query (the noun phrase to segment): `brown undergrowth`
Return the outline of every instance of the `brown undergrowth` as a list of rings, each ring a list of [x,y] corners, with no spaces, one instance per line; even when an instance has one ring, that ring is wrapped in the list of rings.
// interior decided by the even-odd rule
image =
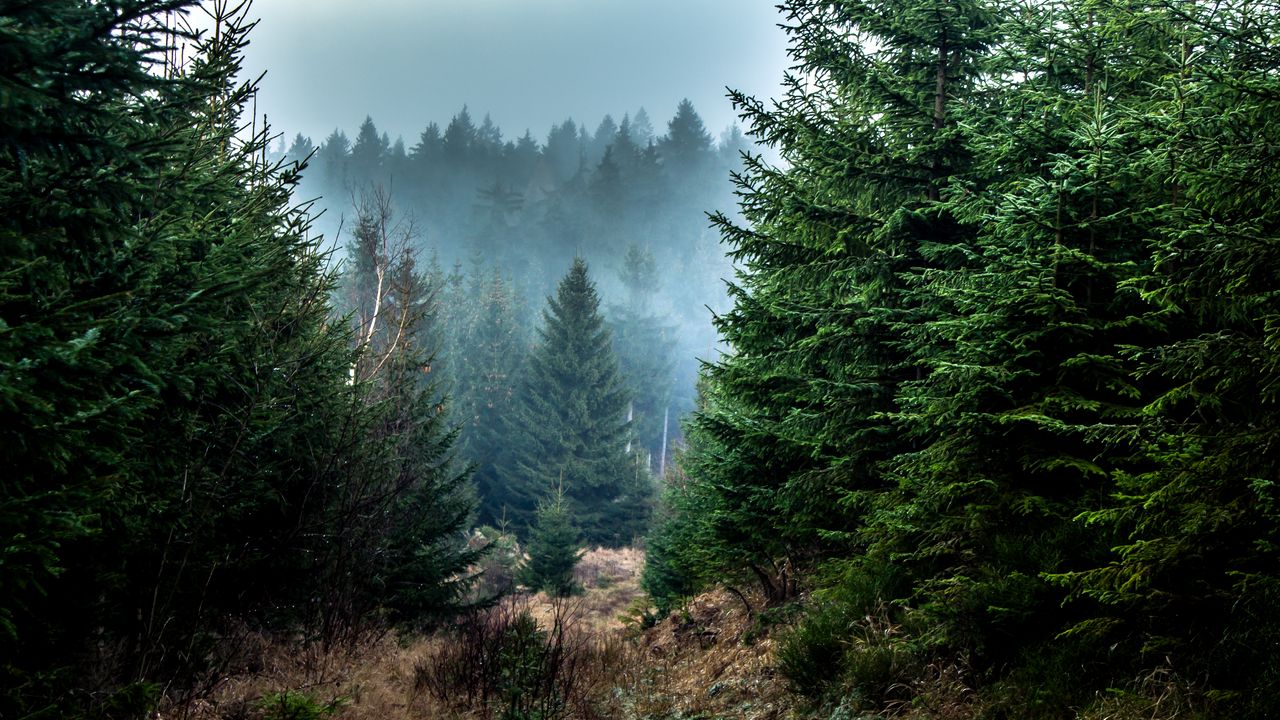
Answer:
[[[739,597],[723,590],[700,596],[652,628],[641,630],[625,613],[643,602],[638,580],[644,553],[633,549],[597,549],[587,553],[575,572],[584,593],[564,600],[519,593],[490,609],[463,617],[453,628],[423,638],[371,633],[351,645],[332,647],[259,637],[249,646],[239,669],[220,679],[208,696],[189,704],[163,708],[158,717],[197,720],[370,720],[528,718],[670,720],[725,718],[771,719],[796,717],[787,710],[794,703],[772,666],[773,641]]]

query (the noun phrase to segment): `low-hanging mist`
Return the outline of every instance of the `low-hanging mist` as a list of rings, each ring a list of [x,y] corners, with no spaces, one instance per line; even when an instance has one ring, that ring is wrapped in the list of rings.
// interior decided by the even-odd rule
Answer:
[[[430,121],[411,145],[388,137],[370,117],[350,135],[338,128],[318,143],[299,133],[282,153],[286,161],[308,161],[295,198],[314,198],[315,225],[345,258],[361,203],[373,193],[381,194],[396,230],[405,236],[423,272],[436,280],[440,334],[433,349],[453,408],[475,403],[465,395],[475,383],[462,358],[474,355],[471,314],[496,292],[502,292],[517,334],[511,350],[521,355],[535,338],[545,299],[576,257],[588,262],[633,400],[628,414],[653,471],[661,471],[664,455],[678,442],[680,417],[693,407],[698,363],[717,352],[711,313],[727,308],[725,284],[733,269],[708,221],[707,212],[733,208],[731,174],[750,145],[735,125],[713,139],[693,105],[685,99],[659,131],[645,109],[603,118],[591,128],[567,118],[542,140],[528,132],[511,139],[485,115],[479,122],[465,106],[444,125]]]

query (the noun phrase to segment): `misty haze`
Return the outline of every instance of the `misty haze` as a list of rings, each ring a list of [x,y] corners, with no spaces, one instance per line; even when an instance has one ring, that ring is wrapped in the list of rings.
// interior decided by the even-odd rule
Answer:
[[[1280,7],[1251,0],[881,0],[51,0],[0,0],[0,720],[1196,720],[1280,718],[1280,95]]]

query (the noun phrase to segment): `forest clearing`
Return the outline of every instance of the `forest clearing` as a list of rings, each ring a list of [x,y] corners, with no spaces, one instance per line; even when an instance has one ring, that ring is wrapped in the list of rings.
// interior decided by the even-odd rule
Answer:
[[[638,550],[597,548],[586,552],[576,570],[583,594],[559,599],[544,594],[509,596],[500,605],[482,613],[479,622],[509,628],[514,617],[527,612],[544,633],[563,633],[563,656],[555,659],[575,676],[545,685],[532,675],[518,691],[534,707],[539,693],[548,692],[553,706],[565,706],[555,716],[573,718],[737,717],[764,720],[796,717],[772,660],[769,628],[755,621],[740,599],[723,590],[693,598],[681,612],[642,628],[643,594],[638,582],[644,556]],[[427,637],[401,637],[392,632],[357,639],[327,651],[321,646],[265,642],[245,646],[246,666],[216,681],[208,695],[190,707],[162,709],[158,717],[187,717],[196,720],[257,716],[277,720],[329,717],[339,720],[406,720],[410,718],[472,719],[509,717],[513,714],[511,698],[500,686],[490,698],[467,697],[467,687],[441,680],[462,670],[449,664],[481,663],[476,656],[458,652],[459,637],[447,632]],[[553,662],[538,655],[537,662]]]
[[[1280,4],[1255,0],[758,0],[490,0],[468,3],[313,0],[0,0],[0,720],[489,720],[1273,720],[1280,712]],[[271,86],[266,59],[293,80]]]

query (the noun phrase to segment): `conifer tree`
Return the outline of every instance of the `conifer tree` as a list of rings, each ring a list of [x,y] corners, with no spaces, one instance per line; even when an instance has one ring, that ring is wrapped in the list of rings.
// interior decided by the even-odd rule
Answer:
[[[340,129],[336,129],[324,140],[315,155],[315,168],[327,191],[336,194],[346,194],[349,172],[350,142],[346,135]]]
[[[519,573],[519,581],[533,591],[544,591],[555,597],[567,597],[578,590],[574,580],[574,570],[581,554],[577,531],[570,513],[565,504],[563,492],[558,489],[540,503],[526,543],[526,549],[529,556]]]
[[[606,114],[598,125],[592,137],[587,158],[588,163],[597,164],[604,157],[605,151],[613,145],[618,131],[618,125],[613,119],[611,115]]]
[[[910,295],[910,277],[929,264],[947,262],[940,249],[969,243],[969,232],[938,204],[942,189],[967,168],[968,156],[954,118],[979,72],[975,62],[985,47],[986,12],[975,2],[922,2],[869,4],[794,2],[784,6],[793,31],[793,54],[805,76],[789,78],[787,101],[773,108],[737,95],[755,135],[777,146],[790,169],[771,168],[753,157],[740,181],[748,230],[719,215],[717,221],[743,271],[731,292],[736,307],[716,321],[735,353],[708,369],[714,401],[694,416],[691,433],[714,443],[690,477],[690,483],[728,484],[729,492],[713,492],[724,504],[721,556],[730,557],[735,542],[742,546],[741,564],[758,574],[772,600],[789,596],[795,573],[787,568],[837,537],[854,542],[867,510],[892,499],[892,480],[882,473],[881,463],[907,447],[889,417],[899,383],[920,376],[894,327],[926,318],[932,310]],[[762,547],[778,555],[762,559]]]
[[[285,154],[287,160],[294,163],[302,163],[309,160],[315,149],[311,139],[297,132]]]
[[[650,117],[645,108],[641,107],[632,118],[630,127],[632,136],[638,147],[642,149],[649,147],[655,139],[655,131]]]
[[[377,188],[362,198],[352,245],[348,288],[354,299],[352,315],[358,352],[352,371],[353,384],[363,390],[370,422],[359,445],[348,460],[352,467],[337,513],[329,559],[331,606],[325,608],[327,622],[346,622],[384,607],[401,624],[420,628],[457,607],[466,588],[466,569],[476,556],[462,545],[462,532],[474,509],[466,474],[457,470],[452,455],[456,433],[448,429],[443,401],[432,370],[434,352],[439,342],[436,293],[440,291],[438,274],[420,274],[416,267],[411,226],[396,225],[389,195]]]
[[[620,370],[627,383],[632,400],[629,409],[633,436],[636,440],[635,452],[643,452],[647,457],[644,463],[652,473],[662,451],[664,425],[670,426],[671,406],[675,372],[673,332],[655,312],[655,296],[660,286],[655,258],[648,249],[634,244],[629,247],[620,276],[627,293],[626,301],[615,309],[612,323],[614,348],[619,360]]]
[[[1165,333],[1124,343],[1144,405],[1137,427],[1118,427],[1116,444],[1132,451],[1132,461],[1112,470],[1111,496],[1081,516],[1090,532],[1107,535],[1112,552],[1060,577],[1073,591],[1099,601],[1104,607],[1072,629],[1072,636],[1119,649],[1139,668],[1166,665],[1199,679],[1221,702],[1213,710],[1222,716],[1264,718],[1280,712],[1274,688],[1280,669],[1273,648],[1280,638],[1276,598],[1280,583],[1276,446],[1280,420],[1276,412],[1277,364],[1277,239],[1276,165],[1268,149],[1276,143],[1279,52],[1254,40],[1280,33],[1280,16],[1274,8],[1234,1],[1218,6],[1187,2],[1116,8],[1106,28],[1142,28],[1122,35],[1140,40],[1127,55],[1145,91],[1129,100],[1129,144],[1134,147],[1130,172],[1143,181],[1148,262],[1141,263],[1131,284],[1153,308],[1146,320]]]
[[[476,129],[468,109],[465,105],[460,112],[451,119],[443,134],[441,148],[443,158],[458,167],[464,167],[473,160],[473,147],[476,141]]]
[[[512,423],[516,430],[512,437],[511,460],[502,475],[511,500],[506,513],[522,533],[530,527],[537,501],[558,487],[564,488],[565,504],[588,543],[623,544],[642,532],[646,519],[636,501],[646,496],[647,487],[638,487],[625,451],[628,429],[625,415],[628,398],[599,308],[599,299],[584,262],[576,258],[544,312],[538,343],[530,354]]]
[[[688,99],[684,99],[679,103],[675,114],[668,124],[668,131],[659,144],[659,148],[666,163],[673,168],[696,167],[706,160],[712,148],[712,139],[702,120]]]
[[[551,128],[543,150],[543,158],[549,167],[549,171],[556,180],[562,182],[572,177],[579,167],[583,160],[578,143],[578,126],[571,118]]]
[[[367,116],[358,131],[355,141],[352,145],[348,161],[348,169],[351,175],[357,182],[364,183],[373,182],[378,176],[389,156],[390,145],[384,136],[380,136],[371,117]]]
[[[960,108],[968,146],[976,158],[960,192],[941,200],[953,216],[975,229],[964,246],[934,249],[935,265],[916,277],[912,288],[930,313],[896,325],[920,374],[898,386],[896,420],[913,445],[886,464],[902,492],[897,505],[871,519],[867,533],[875,549],[909,574],[920,615],[935,618],[935,640],[971,648],[975,658],[994,665],[1017,664],[1021,652],[1040,664],[1079,665],[1090,650],[1054,640],[1071,617],[1086,610],[1063,605],[1064,595],[1044,579],[1102,552],[1107,539],[1082,527],[1073,518],[1099,501],[1101,481],[1127,453],[1097,429],[1132,422],[1137,389],[1120,348],[1150,336],[1146,305],[1122,288],[1140,267],[1145,223],[1132,213],[1149,199],[1128,147],[1133,129],[1125,106],[1150,78],[1111,75],[1102,94],[1098,68],[1114,66],[1134,48],[1119,36],[1105,37],[1106,15],[1049,3],[1002,23],[1001,53],[985,64],[998,89],[994,101]]]
[[[327,323],[329,279],[302,215],[290,210],[289,192],[297,173],[263,164],[267,134],[243,136],[242,116],[254,87],[235,83],[246,24],[225,11],[213,18],[220,31],[194,43],[193,59],[183,65],[162,50],[177,40],[161,15],[186,3],[137,1],[106,5],[68,0],[6,8],[7,43],[27,59],[5,70],[7,87],[20,88],[6,112],[0,194],[5,213],[0,349],[7,471],[0,522],[7,544],[1,569],[0,714],[24,717],[36,712],[71,718],[114,706],[118,713],[143,714],[161,684],[179,693],[209,661],[210,642],[229,619],[303,614],[301,606],[314,592],[305,540],[322,521],[324,505],[304,500],[326,496],[338,480],[330,470],[343,441],[339,429],[357,398],[345,383],[349,357],[345,331]]]
[[[390,475],[431,460],[384,464],[387,453],[365,441],[388,405],[369,401],[364,383],[352,383],[352,335],[333,319],[328,299],[334,283],[304,215],[289,204],[298,170],[265,163],[269,132],[244,118],[256,88],[237,80],[247,27],[242,6],[212,5],[214,31],[197,40],[165,19],[187,3],[143,0],[109,3],[60,0],[4,8],[5,45],[25,59],[4,69],[6,105],[0,154],[0,205],[5,209],[0,280],[0,399],[6,479],[0,497],[0,527],[5,545],[0,575],[0,716],[138,717],[152,712],[161,687],[179,701],[200,675],[216,669],[218,642],[233,642],[236,624],[295,633],[328,612],[332,578],[352,577],[364,602],[385,597],[371,588],[390,578],[410,580],[387,593],[414,616],[438,604],[457,552],[435,552],[430,524],[456,522],[433,479],[421,497],[389,499],[410,505],[419,528],[382,536],[345,502],[365,480],[385,487]],[[361,536],[387,538],[373,553],[392,565],[335,567],[337,540]],[[431,454],[442,447],[423,426],[393,437]],[[180,40],[192,42],[185,56],[167,50]],[[424,595],[410,604],[405,591]]]
[[[473,478],[479,501],[477,522],[497,526],[509,501],[498,471],[507,463],[508,445],[517,386],[516,382],[525,351],[525,333],[519,326],[515,313],[515,297],[512,289],[495,267],[483,290],[477,314],[471,321],[456,357],[460,367],[456,373],[454,406],[461,426],[460,453],[474,468]]]

